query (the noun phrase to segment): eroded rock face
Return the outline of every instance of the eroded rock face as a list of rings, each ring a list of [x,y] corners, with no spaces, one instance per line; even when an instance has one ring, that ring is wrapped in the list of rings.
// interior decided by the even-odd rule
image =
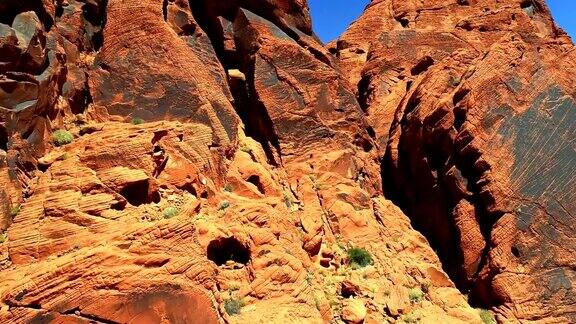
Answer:
[[[530,167],[544,145],[527,146],[521,141],[548,143],[550,138],[532,130],[559,130],[546,135],[570,139],[573,83],[551,59],[572,46],[552,24],[542,4],[475,2],[463,3],[376,1],[330,52],[313,34],[306,1],[290,0],[189,1],[185,0],[47,0],[43,1],[6,1],[0,4],[0,226],[0,321],[20,323],[119,323],[314,322],[345,321],[350,323],[418,320],[431,323],[481,323],[481,318],[457,288],[471,289],[475,303],[499,307],[501,319],[542,319],[545,315],[557,320],[570,320],[571,261],[553,245],[571,246],[570,222],[559,217],[547,203],[567,208],[573,190],[553,201],[545,183],[567,188],[555,174],[570,174],[574,158],[567,141],[555,141],[558,157],[545,174]],[[346,254],[351,247],[362,247],[372,256],[365,268]],[[539,279],[550,283],[551,293],[536,288],[525,300],[518,296]],[[547,174],[538,185],[525,185],[524,175]],[[382,186],[427,238],[413,229],[407,216],[383,195]],[[512,16],[517,23],[502,31],[492,28]],[[527,212],[525,219],[517,216],[530,206],[541,208],[544,214]],[[67,129],[72,142],[51,139]],[[566,237],[547,241],[551,228]],[[478,5],[493,9],[480,15]],[[532,276],[519,282],[520,272]],[[440,23],[431,12],[446,17]]]
[[[572,142],[575,137],[575,51],[569,37],[555,27],[543,1],[373,1],[364,14],[333,46],[343,66],[352,66],[348,78],[358,85],[359,98],[375,130],[378,142],[386,147],[383,165],[385,193],[402,207],[437,250],[445,268],[461,289],[469,292],[474,302],[502,306],[503,314],[523,320],[550,318],[571,322],[575,320],[573,287],[575,281],[573,249],[575,233],[572,225],[576,194],[574,187],[576,155]]]

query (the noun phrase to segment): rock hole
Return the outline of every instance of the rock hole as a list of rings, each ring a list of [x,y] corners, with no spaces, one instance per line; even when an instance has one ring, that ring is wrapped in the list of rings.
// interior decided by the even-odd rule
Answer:
[[[249,248],[233,237],[228,238],[221,238],[214,240],[210,242],[207,248],[207,256],[209,260],[213,261],[216,265],[220,266],[225,265],[228,261],[232,261],[236,263],[247,264],[250,260],[250,252]]]
[[[260,182],[260,177],[257,175],[251,175],[246,181],[255,185],[260,193],[265,194],[265,190],[263,185],[261,181]]]
[[[519,249],[515,246],[514,245],[511,249],[511,253],[516,257],[518,258],[520,257],[520,253]]]
[[[473,29],[473,27],[469,21],[464,21],[464,22],[458,25],[457,27],[461,28],[467,31],[472,31]]]
[[[126,201],[125,200],[121,200],[111,205],[110,208],[113,210],[121,211],[125,209],[126,203]]]
[[[4,126],[0,125],[0,150],[8,151],[8,134],[7,130]]]
[[[406,86],[406,91],[408,92],[411,88],[413,81],[407,81]]]
[[[83,14],[86,20],[91,24],[96,27],[94,32],[92,35],[91,40],[93,48],[96,52],[100,50],[104,43],[104,34],[103,34],[107,19],[106,11],[108,3],[108,0],[103,0],[95,3],[90,1],[86,3],[83,7]]]
[[[168,9],[167,11],[168,7],[168,0],[164,0],[163,3],[162,9],[163,15],[164,22],[165,21],[169,20],[168,19],[167,14]]]
[[[42,173],[46,172],[51,165],[49,164],[38,163],[38,167],[37,165],[39,171],[44,172]]]
[[[86,21],[86,25],[90,25],[92,26],[87,26],[89,31],[88,35],[92,44],[92,48],[93,48],[97,51],[102,47],[103,43],[103,30],[105,22],[106,16],[105,12],[107,3],[107,0],[102,1],[87,1],[82,7],[83,16]]]
[[[533,1],[531,0],[525,0],[527,1],[523,1],[520,6],[523,11],[531,17],[536,13],[536,9]]]
[[[92,103],[92,98],[89,90],[88,77],[87,72],[85,75],[84,87],[79,91],[74,92],[73,96],[70,98],[68,100],[71,110],[73,114],[79,114],[83,113],[90,103]]]
[[[321,259],[320,261],[320,265],[325,268],[330,268],[330,261],[332,260],[328,259]]]
[[[363,111],[366,112],[369,106],[369,100],[373,91],[373,90],[370,86],[370,76],[368,75],[363,75],[357,86],[358,90],[358,102],[360,105]]]
[[[456,106],[470,93],[470,90],[468,89],[460,89],[454,94],[453,99],[453,105]]]
[[[411,69],[411,74],[414,76],[418,75],[426,71],[434,64],[434,60],[430,57],[426,56],[418,63]]]
[[[58,18],[62,17],[62,16],[64,12],[64,6],[68,6],[68,4],[66,4],[58,3],[56,8],[55,15]]]
[[[413,95],[409,100],[406,106],[405,116],[412,112],[419,106],[421,101],[419,97],[415,95]]]
[[[93,48],[97,51],[103,46],[104,41],[103,34],[103,30],[100,30],[95,33],[94,34],[92,38],[92,44]]]
[[[149,179],[128,184],[120,191],[120,195],[122,195],[131,205],[135,206],[139,206],[143,204],[156,203],[160,202],[160,197],[159,193],[155,190],[151,190]]]
[[[406,17],[402,16],[400,17],[395,17],[395,20],[399,22],[403,28],[407,28],[409,25],[409,21]]]
[[[453,112],[454,114],[454,127],[459,131],[462,127],[464,123],[466,120],[467,112],[466,110],[459,107],[456,107]]]
[[[359,288],[353,285],[346,281],[345,281],[341,283],[340,291],[340,295],[345,298],[347,299],[351,297],[355,297],[358,296],[359,291]]]
[[[182,190],[183,190],[191,194],[196,197],[198,197],[197,191],[192,182],[189,182],[185,184],[182,186],[178,188]]]
[[[364,152],[369,152],[373,149],[373,145],[370,140],[367,139],[357,134],[356,136],[355,134],[354,144],[358,147],[362,148]]]
[[[151,141],[152,145],[153,144],[157,143],[161,139],[166,136],[168,135],[168,131],[164,130],[160,130],[162,131],[158,131],[154,132],[154,135]]]
[[[368,134],[371,138],[375,138],[376,136],[375,129],[374,131],[373,127],[369,126],[366,129],[366,130]]]

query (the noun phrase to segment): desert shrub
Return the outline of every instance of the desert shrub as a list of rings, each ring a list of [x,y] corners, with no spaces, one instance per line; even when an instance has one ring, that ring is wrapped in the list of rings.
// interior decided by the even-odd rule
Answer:
[[[21,209],[21,205],[15,205],[17,206],[13,206],[10,210],[10,216],[13,218],[15,218],[19,213]]]
[[[348,260],[350,265],[353,266],[360,267],[364,267],[373,264],[373,260],[371,255],[370,254],[366,249],[355,247],[354,247],[347,250]]]
[[[231,184],[225,184],[224,188],[222,189],[226,192],[233,192],[233,188]]]
[[[225,200],[221,202],[219,206],[219,210],[224,210],[230,207],[230,202],[226,200]]]
[[[65,130],[57,130],[52,134],[52,138],[53,142],[56,146],[62,146],[70,143],[74,140],[74,136],[69,131]]]
[[[135,125],[139,125],[144,123],[144,120],[143,119],[138,117],[134,117],[131,121],[132,124]]]
[[[0,236],[0,244],[4,243],[7,239],[7,237],[6,233],[1,233]]]
[[[421,289],[417,288],[414,288],[409,291],[409,298],[412,303],[417,303],[421,302],[424,296],[424,294]]]
[[[227,299],[229,300],[225,300],[224,305],[225,310],[227,314],[232,316],[240,313],[242,306],[243,308],[243,303],[241,300],[237,299]]]
[[[419,321],[418,317],[414,314],[411,313],[406,315],[401,319],[406,323],[418,323]]]
[[[493,315],[489,310],[483,309],[479,309],[479,314],[484,324],[495,324],[497,323]]]
[[[165,208],[163,212],[163,216],[165,219],[169,219],[174,217],[178,215],[179,211],[176,207],[171,206],[166,208]]]

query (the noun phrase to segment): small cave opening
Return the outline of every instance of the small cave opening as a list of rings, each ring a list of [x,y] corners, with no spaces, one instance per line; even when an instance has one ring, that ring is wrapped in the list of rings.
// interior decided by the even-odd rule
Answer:
[[[163,17],[164,21],[167,21],[168,19],[168,0],[164,0],[163,2],[162,9],[163,13]]]
[[[520,6],[521,8],[525,13],[531,17],[533,17],[540,9],[535,1],[531,0],[526,0],[522,2],[521,2]]]
[[[0,150],[2,150],[7,151],[8,149],[8,139],[9,141],[7,129],[4,126],[0,125]]]
[[[76,115],[77,114],[82,114],[86,109],[91,102],[92,104],[92,98],[90,93],[87,73],[86,78],[84,86],[81,90],[74,93],[68,100],[70,107],[72,113]]]
[[[67,3],[66,5],[63,3],[57,3],[56,6],[55,13],[55,17],[57,18],[61,18],[64,13],[64,7],[68,5]]]
[[[264,186],[261,181],[259,176],[257,175],[252,175],[246,179],[246,181],[256,186],[256,187],[260,193],[265,194],[265,190]]]
[[[354,145],[360,148],[365,152],[369,152],[373,149],[373,145],[370,140],[358,134],[356,134],[353,143]]]
[[[466,120],[467,116],[467,111],[464,109],[459,108],[455,108],[453,111],[454,117],[454,126],[457,131],[461,130]]]
[[[239,240],[233,237],[226,238],[220,238],[210,242],[207,248],[207,258],[219,266],[225,265],[229,261],[246,265],[250,260],[250,248],[239,241]]]
[[[399,22],[403,28],[405,28],[409,27],[409,22],[410,22],[407,17],[402,16],[400,17],[395,17],[395,20]]]
[[[357,97],[358,102],[362,110],[365,112],[368,110],[371,97],[374,89],[371,84],[371,75],[363,74],[360,80],[357,85],[358,92]]]
[[[359,296],[361,293],[360,288],[357,286],[348,281],[343,281],[341,284],[340,291],[340,295],[346,299],[353,297]]]
[[[415,76],[427,71],[434,63],[434,61],[430,56],[426,56],[420,60],[411,70],[411,76]]]
[[[128,184],[121,189],[120,193],[131,205],[135,206],[139,206],[144,204],[155,203],[160,203],[160,194],[155,190],[151,190],[151,188],[149,180],[142,180],[144,181],[139,181]]]
[[[470,90],[465,88],[462,88],[455,93],[453,97],[453,105],[456,106],[470,93]]]

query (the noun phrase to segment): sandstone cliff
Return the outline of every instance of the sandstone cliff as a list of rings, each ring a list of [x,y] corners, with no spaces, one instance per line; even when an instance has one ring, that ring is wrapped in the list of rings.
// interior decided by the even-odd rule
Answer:
[[[499,321],[576,322],[575,271],[575,139],[576,52],[569,38],[553,24],[544,2],[507,0],[402,1],[375,0],[339,40],[325,47],[314,34],[305,0],[37,0],[29,1],[5,0],[0,7],[0,318],[5,323],[125,323],[366,322],[479,323],[492,321],[489,308]]]

